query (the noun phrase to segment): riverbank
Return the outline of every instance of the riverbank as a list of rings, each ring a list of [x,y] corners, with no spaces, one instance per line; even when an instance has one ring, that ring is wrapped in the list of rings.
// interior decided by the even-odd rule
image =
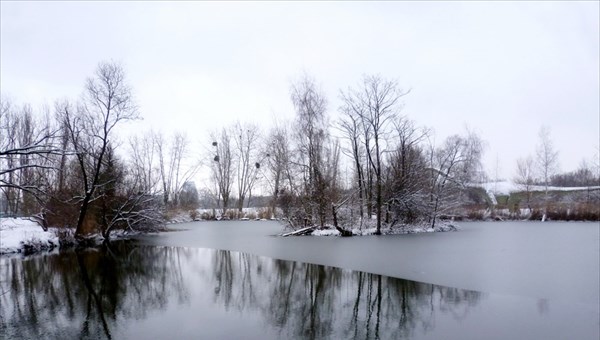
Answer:
[[[24,218],[0,218],[0,254],[21,253],[31,253],[44,250],[51,250],[59,246],[59,239],[56,229],[43,230],[41,226],[36,222],[32,220]]]
[[[38,222],[29,218],[0,218],[0,255],[9,254],[20,254],[27,255],[43,251],[50,251],[55,249],[73,246],[78,246],[71,229],[59,228],[49,228],[45,231]],[[131,237],[140,234],[136,232],[129,232],[121,230],[115,230],[111,232],[111,239],[122,239]],[[86,245],[97,245],[103,243],[103,238],[99,234],[88,237],[85,240]]]

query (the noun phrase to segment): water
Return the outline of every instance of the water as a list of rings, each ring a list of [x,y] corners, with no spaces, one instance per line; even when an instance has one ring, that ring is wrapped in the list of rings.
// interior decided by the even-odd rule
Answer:
[[[241,338],[248,339],[312,338],[401,339],[598,339],[600,325],[598,307],[598,281],[598,224],[518,223],[464,224],[462,232],[437,234],[355,238],[273,237],[282,227],[270,222],[221,222],[177,225],[190,230],[145,237],[133,242],[116,242],[100,249],[26,257],[0,257],[0,338],[20,338],[203,339]],[[390,277],[411,274],[417,277],[458,283],[454,285],[421,282]],[[330,265],[308,264],[306,259]],[[536,269],[545,260],[554,262]],[[243,252],[205,248],[237,249]],[[530,286],[543,282],[537,290]],[[469,284],[483,289],[468,289]],[[448,278],[434,270],[442,270]],[[282,260],[277,257],[303,261]]]
[[[556,222],[481,222],[461,223],[462,230],[458,232],[356,237],[289,237],[285,238],[269,236],[282,232],[282,227],[276,222],[223,222],[180,223],[176,227],[187,231],[143,237],[142,241],[147,244],[213,248],[240,251],[273,258],[305,262],[338,267],[447,286],[480,291],[545,299],[573,301],[586,303],[599,301],[600,245],[600,223]]]

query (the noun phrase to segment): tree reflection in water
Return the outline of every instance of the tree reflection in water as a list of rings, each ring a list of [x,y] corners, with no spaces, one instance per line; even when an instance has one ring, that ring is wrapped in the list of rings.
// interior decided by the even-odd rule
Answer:
[[[189,288],[182,279],[178,258],[190,254],[184,249],[161,247],[136,247],[124,242],[118,242],[98,249],[82,251],[70,251],[52,255],[0,259],[0,269],[2,280],[0,284],[0,333],[9,338],[110,338],[115,323],[130,319],[143,319],[150,310],[161,309],[172,299],[185,300]]]
[[[480,301],[482,293],[400,279],[324,266],[265,258],[227,251],[218,250],[213,252],[214,301],[228,308],[233,307],[243,312],[260,312],[269,325],[277,329],[280,337],[321,338],[410,338],[415,330],[426,332],[434,327],[437,313],[450,314],[452,318],[459,319],[466,317],[469,309]]]
[[[110,338],[136,321],[145,319],[151,312],[169,313],[168,304],[187,305],[190,318],[221,308],[228,313],[257,314],[262,321],[256,328],[267,326],[280,338],[410,338],[415,331],[426,332],[435,328],[436,316],[463,318],[482,297],[481,293],[323,266],[280,260],[221,250],[142,246],[124,242],[118,242],[92,251],[70,252],[25,258],[1,258],[0,263],[0,333],[9,338]],[[165,318],[164,328],[177,328]]]

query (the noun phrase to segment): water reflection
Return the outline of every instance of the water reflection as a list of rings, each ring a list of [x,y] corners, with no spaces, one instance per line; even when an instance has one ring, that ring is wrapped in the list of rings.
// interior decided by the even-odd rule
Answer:
[[[209,313],[223,315],[221,322],[224,326],[240,315],[251,315],[257,319],[255,332],[266,326],[265,337],[288,338],[354,338],[358,339],[381,338],[411,338],[416,333],[426,333],[434,329],[439,318],[461,321],[482,298],[481,293],[329,267],[273,259],[228,251],[146,246],[120,242],[93,251],[71,252],[25,258],[4,258],[0,260],[0,333],[7,338],[121,338],[136,334],[143,320],[159,314],[163,329],[176,329],[179,325],[166,315],[173,312],[172,306],[189,311],[190,318]]]
[[[317,265],[263,258],[225,251],[215,251],[213,255],[215,286],[214,291],[216,302],[236,308],[260,311],[269,324],[278,329],[282,337],[321,338],[410,338],[415,330],[427,331],[434,328],[437,314],[449,314],[455,319],[465,318],[472,306],[476,305],[483,295],[479,292],[452,288]]]

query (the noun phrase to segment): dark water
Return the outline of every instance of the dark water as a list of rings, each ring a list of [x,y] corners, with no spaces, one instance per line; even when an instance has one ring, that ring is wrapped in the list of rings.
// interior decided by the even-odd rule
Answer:
[[[280,339],[291,338],[326,339],[597,339],[599,323],[596,304],[575,303],[480,292],[406,280],[333,267],[274,259],[224,250],[143,245],[132,242],[119,242],[94,250],[35,256],[24,258],[0,257],[0,337],[6,339],[75,339],[79,338],[136,339]]]

